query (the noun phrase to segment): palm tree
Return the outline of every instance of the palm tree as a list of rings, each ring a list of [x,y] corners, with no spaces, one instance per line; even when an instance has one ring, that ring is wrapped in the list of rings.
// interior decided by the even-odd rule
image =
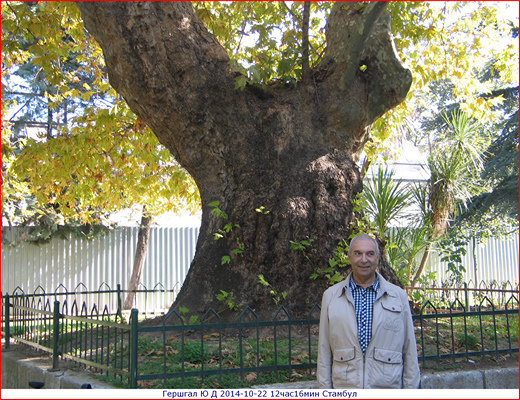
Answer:
[[[374,220],[378,235],[382,238],[387,238],[389,234],[388,229],[390,223],[400,217],[409,204],[408,200],[411,194],[407,187],[403,185],[403,182],[394,179],[394,171],[385,166],[379,165],[377,175],[374,175],[364,183],[364,187],[363,194],[367,202],[366,213]]]
[[[397,230],[392,238],[392,244],[389,248],[388,254],[391,264],[403,281],[406,280],[405,284],[409,285],[412,280],[412,275],[416,262],[416,258],[425,248],[429,244],[430,220],[430,214],[428,210],[428,191],[426,185],[419,183],[414,183],[409,189],[410,193],[410,197],[408,201],[413,210],[410,214],[408,227]]]
[[[408,246],[405,239],[406,233],[409,229],[399,230],[397,234],[392,235],[393,232],[389,229],[389,224],[399,218],[408,219],[406,211],[410,203],[410,198],[412,193],[401,181],[394,179],[394,171],[385,166],[380,165],[378,169],[378,173],[365,181],[364,186],[363,195],[365,202],[365,212],[375,226],[378,235],[387,242],[385,251],[389,264],[394,270],[402,281],[404,277],[399,273],[403,271],[402,264],[408,264],[406,255]],[[409,276],[407,280],[409,283]]]
[[[455,111],[451,114],[451,118],[444,116],[447,128],[444,134],[440,136],[429,158],[429,164],[431,175],[428,185],[428,208],[426,214],[429,221],[428,239],[420,265],[411,283],[413,287],[422,273],[435,243],[445,234],[451,219],[457,212],[457,205],[465,206],[466,202],[471,196],[474,185],[474,177],[483,169],[482,146],[483,137],[478,125],[469,115],[461,111]]]

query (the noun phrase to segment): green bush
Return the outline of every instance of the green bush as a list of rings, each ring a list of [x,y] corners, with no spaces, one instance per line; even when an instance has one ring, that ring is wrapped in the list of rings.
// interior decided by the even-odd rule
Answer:
[[[479,345],[479,341],[477,337],[471,334],[463,335],[465,334],[461,333],[457,335],[457,339],[460,346],[464,348],[465,348],[467,344],[468,349],[477,350],[478,350]]]

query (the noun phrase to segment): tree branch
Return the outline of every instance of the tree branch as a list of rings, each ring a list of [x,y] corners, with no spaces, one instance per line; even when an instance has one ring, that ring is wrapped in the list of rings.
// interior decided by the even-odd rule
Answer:
[[[222,119],[238,107],[229,104],[230,92],[234,91],[234,79],[228,64],[229,58],[225,50],[203,24],[190,2],[77,2],[86,27],[99,43],[103,51],[111,85],[121,94],[132,110],[145,121],[159,139],[173,154],[176,159],[195,177],[205,163],[218,160],[202,152],[188,152],[183,150],[187,143],[193,146],[215,140],[215,135],[231,135]]]
[[[309,55],[309,26],[311,1],[305,1],[304,4],[303,18],[302,29],[302,46],[303,50],[302,59],[303,81],[304,84],[308,83],[310,74]]]
[[[292,16],[295,20],[297,19],[295,14],[292,12],[291,8],[287,5],[286,1],[282,1],[283,4],[287,10]]]
[[[368,4],[363,12],[361,22],[360,20],[355,28],[349,32],[349,45],[343,55],[345,62],[344,70],[342,72],[342,77],[340,83],[341,87],[344,88],[348,86],[354,78],[358,68],[360,60],[368,39],[374,30],[377,21],[386,9],[389,3],[385,1],[379,1]]]
[[[366,110],[367,114],[366,124],[370,124],[386,112],[402,102],[406,97],[412,82],[411,71],[404,66],[396,52],[391,32],[390,17],[385,11],[389,2],[336,2],[330,14],[327,26],[327,48],[326,53],[318,68],[325,72],[332,71],[331,82],[344,91],[356,90],[358,83],[366,88],[367,98]],[[361,72],[360,68],[362,62],[366,67]]]
[[[481,98],[488,99],[495,98],[501,96],[505,98],[510,98],[512,94],[517,94],[519,89],[518,85],[515,87],[510,87],[497,89],[485,94],[480,95]]]

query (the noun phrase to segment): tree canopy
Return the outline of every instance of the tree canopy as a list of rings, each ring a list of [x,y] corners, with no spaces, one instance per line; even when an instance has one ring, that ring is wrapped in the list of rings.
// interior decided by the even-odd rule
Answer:
[[[39,218],[45,218],[57,211],[58,225],[73,221],[92,224],[104,222],[102,218],[108,214],[137,204],[146,205],[147,213],[153,215],[168,211],[198,210],[200,201],[196,187],[189,176],[159,143],[149,128],[129,110],[125,103],[109,85],[99,47],[86,33],[77,9],[73,3],[51,2],[4,2],[2,6],[3,107],[18,110],[3,125],[4,157],[10,148],[18,154],[9,167],[4,163],[5,171],[3,179],[7,186],[3,196],[3,215],[13,222],[15,212],[22,213],[9,199],[22,193],[22,188],[29,189],[36,202],[44,207],[38,212]],[[41,127],[38,134],[33,133],[29,137],[20,130]],[[8,139],[11,135],[17,145],[8,147]]]
[[[492,121],[497,115],[497,103],[508,96],[489,96],[496,88],[497,79],[504,85],[516,82],[518,74],[518,51],[514,41],[502,46],[493,45],[512,34],[513,23],[497,12],[497,4],[486,2],[449,2],[439,5],[422,2],[392,2],[389,7],[397,51],[414,72],[414,84],[407,101],[377,121],[372,131],[372,137],[365,149],[371,157],[381,150],[380,143],[387,147],[390,138],[399,134],[414,108],[411,104],[424,104],[423,96],[416,96],[425,89],[429,93],[429,82],[445,81],[452,87],[450,99],[479,120]],[[75,127],[72,136],[91,134],[90,141],[110,140],[101,132],[93,132],[94,121],[99,117],[100,127],[119,129],[132,126],[136,120],[109,84],[101,49],[84,29],[80,13],[73,2],[3,2],[2,7],[2,59],[4,116],[8,107],[27,101],[44,113],[67,105],[71,116],[80,104],[90,115],[65,123]],[[324,57],[326,45],[326,24],[333,2],[310,2],[308,10],[297,3],[275,2],[194,2],[197,14],[226,50],[236,74],[235,87],[242,90],[247,84],[288,84],[302,80],[304,64],[312,68]],[[39,101],[32,92],[27,100],[20,91],[13,91],[14,82],[8,78],[13,72],[26,78],[32,87],[38,86]],[[72,160],[81,158],[75,153],[79,151],[84,159],[84,143],[71,141],[61,170],[67,170]],[[496,78],[484,81],[476,75],[484,62],[489,62],[488,69]],[[53,150],[40,144],[41,154],[35,148],[29,156],[46,159]],[[92,176],[84,180],[83,188],[78,188],[79,197],[85,194],[88,187],[97,185]],[[84,199],[94,206],[107,204],[99,194]],[[40,202],[52,189],[39,190],[45,182],[45,178],[35,186],[34,193],[41,193]],[[74,192],[69,189],[61,204],[74,204]],[[51,197],[61,197],[56,191],[66,186],[67,179],[62,178]],[[31,180],[48,174],[36,167],[32,171]],[[105,162],[95,174],[108,176]],[[155,163],[163,156],[167,162],[167,152],[158,151]],[[145,169],[141,168],[147,177],[144,183],[154,179]],[[302,29],[306,17],[308,21],[308,32]],[[140,155],[136,154],[121,159],[138,159]],[[125,172],[140,170],[127,165]],[[81,215],[89,220],[89,213],[83,210]],[[93,148],[91,160],[99,153]],[[487,48],[484,61],[481,48]],[[133,190],[141,187],[139,178]],[[20,72],[32,70],[32,76]],[[98,100],[109,98],[105,105]],[[107,143],[106,148],[113,148],[113,143]],[[64,122],[56,120],[56,128]],[[109,199],[119,204],[121,199]]]

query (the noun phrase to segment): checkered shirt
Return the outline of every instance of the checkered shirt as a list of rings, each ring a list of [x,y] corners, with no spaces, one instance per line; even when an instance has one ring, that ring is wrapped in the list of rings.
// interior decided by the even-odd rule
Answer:
[[[379,287],[379,280],[377,276],[374,283],[365,289],[356,283],[352,277],[351,277],[349,286],[353,296],[358,327],[358,337],[363,353],[365,353],[371,338],[372,334],[373,307]]]

